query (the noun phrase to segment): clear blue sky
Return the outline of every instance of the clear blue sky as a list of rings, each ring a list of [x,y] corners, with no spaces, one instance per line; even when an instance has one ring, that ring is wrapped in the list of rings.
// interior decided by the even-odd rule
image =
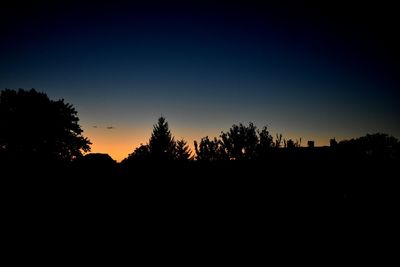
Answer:
[[[33,88],[45,92],[53,99],[63,98],[75,106],[86,134],[94,142],[93,151],[108,153],[119,160],[126,156],[140,143],[146,143],[153,125],[161,114],[166,116],[175,136],[184,138],[191,142],[206,135],[215,136],[235,123],[252,121],[260,127],[267,124],[273,133],[281,132],[285,137],[316,141],[317,145],[327,144],[330,138],[343,139],[380,131],[400,137],[399,109],[398,44],[395,37],[395,9],[389,6],[353,5],[342,5],[338,2],[321,6],[287,3],[278,5],[264,4],[248,1],[181,3],[176,2],[143,4],[136,5],[118,1],[101,1],[91,4],[58,1],[52,4],[43,2],[32,4],[6,5],[1,20],[0,89]]]

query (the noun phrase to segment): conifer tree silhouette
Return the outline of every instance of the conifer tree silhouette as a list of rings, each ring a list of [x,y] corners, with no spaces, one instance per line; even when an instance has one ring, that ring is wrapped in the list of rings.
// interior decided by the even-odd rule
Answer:
[[[176,144],[169,129],[168,123],[164,117],[160,117],[157,124],[153,126],[153,131],[149,141],[149,150],[151,158],[155,160],[173,160],[175,155],[175,148]]]
[[[176,155],[176,159],[182,161],[187,161],[192,159],[191,155],[191,151],[187,143],[184,139],[183,139],[176,141],[176,152],[175,150]]]

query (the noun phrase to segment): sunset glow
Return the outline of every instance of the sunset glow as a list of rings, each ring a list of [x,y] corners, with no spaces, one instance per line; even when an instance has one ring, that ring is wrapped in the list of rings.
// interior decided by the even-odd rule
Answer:
[[[398,60],[398,43],[395,39],[391,11],[384,7],[366,7],[366,12],[359,12],[361,7],[348,4],[326,7],[321,4],[312,8],[297,2],[290,5],[251,3],[245,1],[196,5],[188,3],[158,3],[153,5],[106,1],[97,5],[81,4],[77,6],[69,4],[6,6],[2,20],[0,52],[0,88],[31,89],[46,93],[51,99],[64,99],[76,108],[84,133],[92,142],[92,153],[108,153],[117,161],[124,159],[139,145],[147,143],[158,117],[165,116],[175,139],[185,138],[193,151],[193,141],[206,136],[215,137],[235,124],[252,122],[260,129],[266,124],[272,134],[282,133],[284,138],[298,140],[302,137],[302,145],[306,146],[308,140],[313,140],[317,146],[328,145],[330,137],[340,140],[370,133],[381,132],[400,137],[400,122]],[[371,20],[377,10],[386,15],[379,20]]]

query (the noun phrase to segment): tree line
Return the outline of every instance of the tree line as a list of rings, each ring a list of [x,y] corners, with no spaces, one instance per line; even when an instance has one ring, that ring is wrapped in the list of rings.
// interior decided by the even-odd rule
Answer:
[[[96,158],[96,156],[83,154],[90,152],[90,140],[84,137],[75,108],[70,103],[65,103],[63,99],[55,101],[49,99],[47,95],[33,89],[29,90],[17,90],[4,89],[0,95],[0,158],[1,162],[18,161],[37,161],[70,162],[84,158]],[[204,162],[225,161],[250,161],[268,159],[283,153],[287,156],[293,155],[297,151],[316,149],[313,141],[308,141],[306,148],[301,146],[302,139],[297,140],[285,139],[280,133],[273,137],[266,126],[259,129],[252,123],[245,125],[241,123],[235,124],[226,131],[222,131],[218,137],[211,138],[207,136],[198,141],[194,141],[194,152],[184,139],[176,140],[172,134],[167,121],[164,117],[160,117],[154,127],[148,142],[137,147],[122,163],[145,161],[170,161],[187,162],[196,160]],[[376,133],[353,139],[338,142],[334,139],[330,140],[330,151],[348,157],[358,157],[363,156],[384,159],[399,159],[400,143],[395,137],[380,133]]]

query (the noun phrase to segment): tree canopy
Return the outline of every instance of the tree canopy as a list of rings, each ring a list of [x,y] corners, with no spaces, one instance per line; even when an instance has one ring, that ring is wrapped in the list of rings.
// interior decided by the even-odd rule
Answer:
[[[211,141],[207,136],[201,139],[199,143],[194,142],[197,159],[203,161],[226,160],[249,160],[261,158],[274,146],[273,139],[266,127],[263,127],[261,131],[257,130],[257,128],[252,122],[247,126],[241,123],[238,125],[234,124],[227,132],[221,132],[219,138],[214,137]]]
[[[0,93],[0,152],[4,158],[15,160],[47,160],[70,161],[75,158],[82,156],[82,152],[86,152],[90,151],[91,142],[82,135],[83,131],[78,123],[79,121],[76,110],[71,104],[65,103],[63,99],[55,101],[50,99],[45,93],[38,92],[34,89],[28,90],[19,89],[18,91],[14,90],[6,89]]]

